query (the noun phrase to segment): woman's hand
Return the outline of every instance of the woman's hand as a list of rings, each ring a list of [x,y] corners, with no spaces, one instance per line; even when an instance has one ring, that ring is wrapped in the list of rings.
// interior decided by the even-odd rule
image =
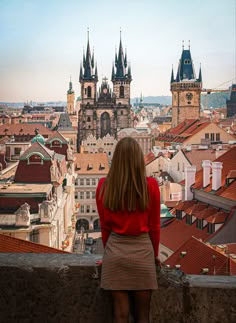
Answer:
[[[96,263],[97,266],[101,266],[102,264],[102,260],[97,260]]]
[[[160,259],[158,258],[160,257],[156,257],[155,260],[155,264],[156,262],[157,267],[162,268],[162,263]]]

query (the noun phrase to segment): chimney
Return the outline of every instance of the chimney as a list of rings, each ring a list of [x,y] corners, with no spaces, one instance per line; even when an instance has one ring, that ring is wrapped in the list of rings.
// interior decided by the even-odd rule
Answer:
[[[202,161],[203,175],[203,186],[204,188],[210,184],[210,177],[211,165],[211,161],[209,160],[204,160]]]
[[[185,166],[185,200],[192,200],[193,198],[193,194],[191,190],[191,186],[195,183],[196,167],[197,166]]]
[[[216,191],[217,190],[222,186],[222,163],[220,162],[212,162],[212,190]]]

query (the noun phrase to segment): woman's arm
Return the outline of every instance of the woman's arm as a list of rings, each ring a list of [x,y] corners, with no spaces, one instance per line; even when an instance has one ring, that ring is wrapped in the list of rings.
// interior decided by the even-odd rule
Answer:
[[[155,256],[156,257],[158,257],[160,238],[160,192],[158,184],[156,180],[155,179],[151,179],[149,194],[150,201],[149,226],[149,233],[154,250]]]
[[[98,184],[96,192],[96,200],[97,208],[100,220],[101,231],[103,244],[104,248],[105,246],[110,234],[110,230],[107,225],[105,220],[104,213],[104,209],[103,205],[102,196],[100,196],[100,191],[103,183],[105,179],[101,179]]]

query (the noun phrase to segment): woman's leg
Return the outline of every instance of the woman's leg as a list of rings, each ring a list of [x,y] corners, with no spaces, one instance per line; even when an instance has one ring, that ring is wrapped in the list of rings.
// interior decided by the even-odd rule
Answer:
[[[114,323],[128,323],[129,317],[129,303],[128,292],[126,291],[112,291],[113,306],[114,318]]]
[[[133,291],[134,305],[134,311],[135,319],[135,323],[149,323],[149,319],[150,305],[152,291],[150,290],[141,290],[139,291]]]

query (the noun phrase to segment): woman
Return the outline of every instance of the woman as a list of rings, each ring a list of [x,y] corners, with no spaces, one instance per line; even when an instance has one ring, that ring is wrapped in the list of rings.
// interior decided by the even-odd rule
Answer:
[[[152,178],[146,178],[143,153],[137,141],[130,137],[125,137],[118,142],[114,153],[111,167],[107,177],[100,180],[98,184],[96,195],[97,206],[100,220],[104,249],[104,253],[102,265],[101,287],[112,292],[115,323],[128,322],[129,312],[129,295],[131,294],[134,301],[134,310],[135,322],[145,323],[149,321],[149,310],[152,290],[157,289],[157,282],[155,265],[155,261],[159,263],[158,256],[158,251],[160,235],[160,194],[158,184],[156,180]]]

